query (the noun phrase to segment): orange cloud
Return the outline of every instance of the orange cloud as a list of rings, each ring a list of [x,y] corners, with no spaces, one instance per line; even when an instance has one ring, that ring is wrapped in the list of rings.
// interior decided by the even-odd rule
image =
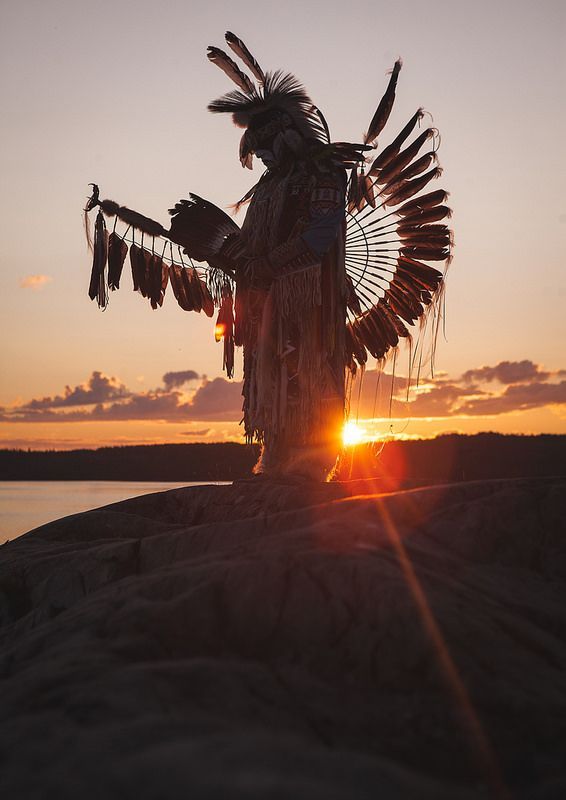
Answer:
[[[35,275],[30,275],[25,277],[20,280],[20,288],[30,288],[34,290],[38,290],[42,289],[45,285],[53,280],[51,276],[40,274]]]

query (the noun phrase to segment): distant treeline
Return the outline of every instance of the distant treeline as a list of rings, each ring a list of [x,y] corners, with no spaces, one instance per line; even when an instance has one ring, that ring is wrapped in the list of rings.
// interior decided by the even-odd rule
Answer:
[[[444,435],[430,440],[398,441],[388,442],[383,448],[365,445],[346,452],[339,477],[344,479],[374,477],[402,482],[431,483],[496,478],[533,477],[566,475],[566,436],[556,435],[521,436],[488,433],[471,436],[461,435]],[[100,448],[95,450],[47,451],[0,450],[0,480],[67,480],[172,481],[226,480],[249,476],[258,455],[258,447],[233,443],[181,444]]]

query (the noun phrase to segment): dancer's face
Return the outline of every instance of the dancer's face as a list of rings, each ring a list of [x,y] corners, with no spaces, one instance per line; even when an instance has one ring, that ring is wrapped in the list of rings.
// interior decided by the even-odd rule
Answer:
[[[268,149],[257,149],[255,152],[256,157],[260,159],[268,169],[276,163],[276,159],[274,154],[272,150]]]

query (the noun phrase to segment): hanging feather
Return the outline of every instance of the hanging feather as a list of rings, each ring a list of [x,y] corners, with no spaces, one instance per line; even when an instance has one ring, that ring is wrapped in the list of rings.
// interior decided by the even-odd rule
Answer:
[[[360,189],[360,182],[357,169],[357,165],[351,171],[349,187],[348,189],[347,206],[349,213],[359,209],[362,199]]]
[[[83,211],[83,216],[84,226],[88,249],[91,251],[93,250],[93,244],[90,226],[90,219],[88,215],[91,210],[99,205],[99,188],[95,183],[91,183],[88,185],[93,187],[92,193]]]
[[[199,298],[199,310],[203,310],[207,317],[212,317],[214,312],[214,302],[211,294],[206,284],[199,275],[197,271],[193,269],[192,281]]]
[[[364,138],[364,144],[371,144],[383,129],[390,115],[395,97],[395,93],[398,77],[402,64],[399,58],[392,69],[388,86],[383,96],[371,121],[367,132]]]
[[[189,304],[185,291],[182,276],[183,268],[174,263],[172,263],[169,268],[169,276],[174,295],[179,305],[183,310],[188,311],[192,310],[192,308]]]
[[[95,224],[93,250],[93,261],[88,294],[91,300],[97,299],[97,303],[100,308],[106,308],[108,301],[108,294],[106,282],[106,268],[108,253],[108,235],[103,215],[99,209]]]
[[[197,307],[198,300],[195,296],[195,291],[189,274],[189,270],[185,268],[181,270],[181,280],[187,301],[188,308],[185,311],[200,311]]]
[[[119,289],[120,280],[125,260],[128,250],[128,246],[124,239],[119,236],[114,231],[109,235],[108,242],[108,280],[109,288],[113,291]]]
[[[163,301],[162,286],[162,271],[163,263],[161,258],[156,254],[151,254],[148,263],[148,294],[151,306],[154,310],[158,307],[162,306]]]
[[[142,247],[139,252],[136,264],[137,268],[137,278],[140,294],[145,298],[150,298],[150,265],[152,256],[151,252]]]
[[[167,286],[169,278],[169,272],[167,264],[161,259],[161,298],[160,305],[162,305],[166,291]]]
[[[223,366],[229,378],[233,377],[234,371],[234,320],[233,295],[231,292],[227,292],[222,299],[215,327],[215,341],[218,342],[223,339],[224,343],[223,354]]]
[[[214,46],[209,46],[207,50],[207,56],[210,61],[225,72],[225,73],[244,93],[254,95],[254,86],[250,79],[224,51]]]
[[[200,281],[195,269],[188,270],[189,278],[191,282],[195,307],[195,311],[200,313],[203,307],[203,301],[201,288]]]
[[[235,52],[258,81],[262,84],[265,82],[265,75],[258,63],[242,40],[230,31],[226,31],[225,38],[227,43],[234,53]]]
[[[140,249],[134,241],[130,247],[130,261],[133,284],[133,288],[134,292],[139,291],[138,274],[138,269],[137,262],[139,257]]]

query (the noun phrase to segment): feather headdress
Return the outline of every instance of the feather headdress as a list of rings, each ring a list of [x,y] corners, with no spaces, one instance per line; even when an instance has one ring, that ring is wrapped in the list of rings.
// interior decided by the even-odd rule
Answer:
[[[264,72],[243,41],[230,32],[226,32],[226,40],[229,46],[256,79],[256,84],[224,51],[212,46],[208,48],[208,58],[228,75],[239,88],[209,103],[208,109],[214,113],[230,113],[236,126],[248,129],[242,136],[240,147],[240,159],[243,166],[251,168],[253,154],[263,140],[279,136],[292,152],[300,152],[308,141],[325,145],[330,145],[330,136],[327,123],[319,109],[314,105],[304,86],[293,74],[282,71]],[[351,145],[347,156],[355,162],[363,160],[363,152],[372,148],[362,145]],[[344,161],[344,154],[333,146],[334,155],[340,161]]]

